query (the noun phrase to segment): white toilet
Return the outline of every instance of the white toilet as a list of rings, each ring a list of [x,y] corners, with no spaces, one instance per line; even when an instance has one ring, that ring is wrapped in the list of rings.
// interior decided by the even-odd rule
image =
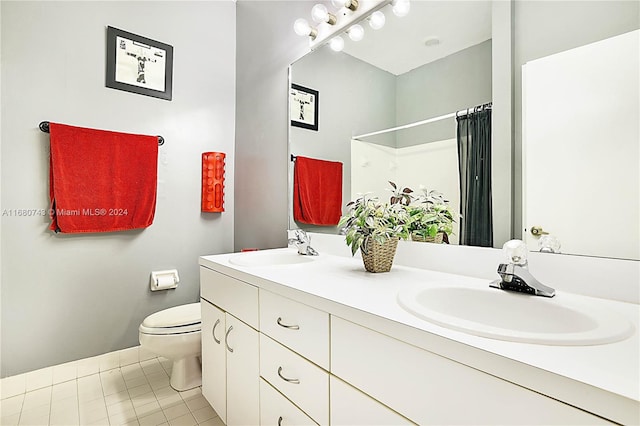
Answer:
[[[147,316],[139,327],[139,341],[142,347],[173,362],[170,383],[173,388],[178,391],[183,391],[197,387],[201,385],[201,312],[200,303],[193,303],[169,308]]]

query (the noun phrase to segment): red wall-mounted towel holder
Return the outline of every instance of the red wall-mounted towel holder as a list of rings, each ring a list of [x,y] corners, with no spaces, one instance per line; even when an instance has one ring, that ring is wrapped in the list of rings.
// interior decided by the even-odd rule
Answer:
[[[203,212],[224,212],[224,180],[225,154],[221,152],[204,152],[202,155],[202,206],[201,208]]]

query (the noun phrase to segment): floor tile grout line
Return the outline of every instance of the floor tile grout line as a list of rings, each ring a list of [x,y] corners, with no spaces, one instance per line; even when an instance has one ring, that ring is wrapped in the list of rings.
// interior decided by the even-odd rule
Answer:
[[[104,393],[104,388],[102,380],[102,377],[100,369],[97,370],[99,370],[97,374],[98,375],[98,379],[100,383],[100,389],[102,394],[102,398],[103,404],[105,411],[107,417],[106,418],[109,425],[111,425],[111,421],[109,417],[108,412],[106,405],[106,396]],[[111,370],[107,370],[105,371],[109,371]]]
[[[78,422],[79,425],[80,423],[80,395],[79,382],[79,378],[77,374],[76,375],[76,411]]]

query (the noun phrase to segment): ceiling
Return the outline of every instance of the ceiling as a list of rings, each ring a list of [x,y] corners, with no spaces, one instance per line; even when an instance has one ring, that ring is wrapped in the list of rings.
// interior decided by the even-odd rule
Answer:
[[[394,15],[389,4],[382,9],[386,17],[385,26],[378,30],[371,29],[365,21],[361,23],[365,30],[364,39],[358,42],[351,41],[348,36],[342,35],[345,42],[344,52],[350,55],[374,65],[395,75],[400,75],[427,63],[444,57],[487,40],[491,38],[491,1],[482,0],[470,1],[446,0],[435,1],[413,0],[409,14],[401,18]],[[428,48],[425,44],[426,40],[435,37],[441,42]]]

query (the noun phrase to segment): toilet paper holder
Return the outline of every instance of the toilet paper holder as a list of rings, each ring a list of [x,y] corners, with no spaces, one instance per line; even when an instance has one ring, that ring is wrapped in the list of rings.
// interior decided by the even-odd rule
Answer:
[[[151,291],[165,290],[169,289],[176,288],[179,282],[178,270],[173,269],[172,270],[154,271],[151,272],[150,283],[150,287]]]

